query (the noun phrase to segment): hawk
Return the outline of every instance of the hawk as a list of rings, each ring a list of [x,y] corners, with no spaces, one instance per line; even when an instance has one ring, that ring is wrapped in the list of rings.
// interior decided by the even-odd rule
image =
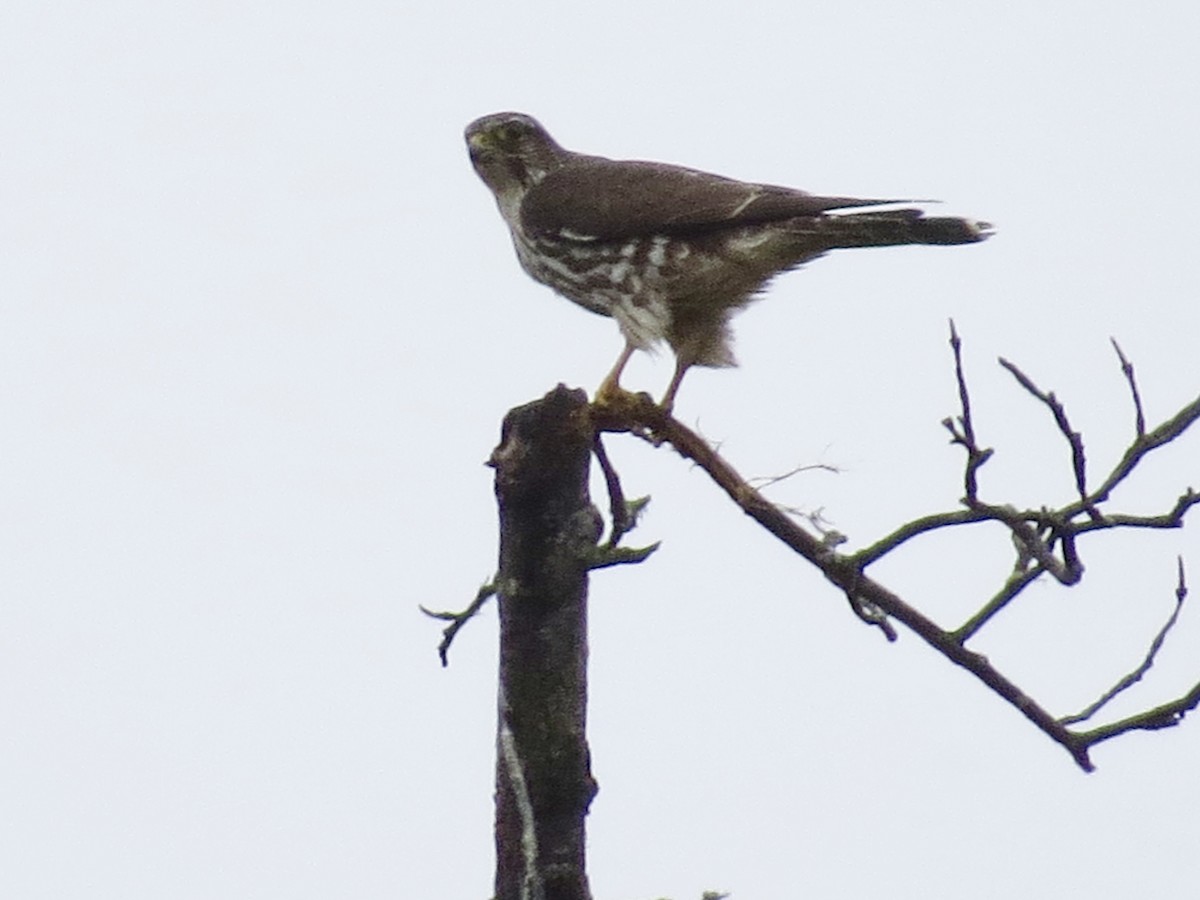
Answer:
[[[921,201],[818,196],[785,187],[744,182],[664,163],[614,160],[565,150],[531,115],[503,111],[479,118],[466,127],[465,137],[473,167],[493,194],[511,235],[520,264],[530,276],[583,307],[616,320],[626,344],[596,394],[601,401],[618,393],[621,372],[635,350],[648,350],[665,340],[676,357],[676,368],[660,405],[669,412],[684,375],[691,366],[723,367],[735,365],[729,321],[733,313],[750,303],[773,277],[835,249],[916,244],[953,245],[979,242],[990,235],[990,224],[959,218],[932,218],[913,208],[844,213],[839,210]]]

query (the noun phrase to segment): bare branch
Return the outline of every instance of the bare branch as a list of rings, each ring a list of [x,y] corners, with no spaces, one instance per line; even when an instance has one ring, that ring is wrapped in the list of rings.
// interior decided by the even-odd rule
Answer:
[[[1200,682],[1185,694],[1175,700],[1152,709],[1086,732],[1076,734],[1076,738],[1085,748],[1133,730],[1157,730],[1172,727],[1180,724],[1187,714],[1200,705]]]
[[[983,508],[968,509],[928,515],[904,524],[900,528],[871,545],[857,552],[853,558],[857,564],[864,568],[909,540],[923,534],[942,528],[990,520],[992,516]]]
[[[589,570],[601,569],[618,565],[641,563],[660,548],[662,542],[654,542],[653,544],[638,548],[602,545],[598,545],[584,557]]]
[[[1136,438],[1101,486],[1097,489],[1089,500],[1091,504],[1099,504],[1108,499],[1113,489],[1127,477],[1148,453],[1173,441],[1200,418],[1200,397],[1198,397],[1175,415],[1151,431]],[[1082,509],[1087,505],[1081,502],[1077,507],[1067,507],[1064,512]]]
[[[1086,708],[1078,713],[1062,717],[1060,721],[1064,724],[1073,724],[1087,720],[1121,693],[1127,690],[1140,681],[1150,669],[1168,634],[1176,623],[1187,593],[1183,560],[1178,557],[1178,580],[1176,592],[1176,603],[1168,619],[1152,641],[1144,659],[1135,669],[1123,677],[1112,687]]]
[[[1064,408],[1053,392],[1043,392],[1015,365],[1001,356],[999,363],[1012,374],[1025,389],[1048,407],[1053,415],[1060,431],[1066,439],[1071,449],[1073,469],[1078,493],[1084,507],[1088,508],[1088,494],[1086,486],[1086,463],[1082,435],[1071,427]]]
[[[1200,417],[1200,398],[1150,432],[1145,431],[1140,396],[1129,365],[1125,370],[1134,399],[1138,434],[1100,489],[1088,494],[1083,437],[1072,428],[1063,405],[1006,359],[1000,361],[1021,386],[1049,409],[1072,451],[1072,468],[1079,499],[1059,509],[1023,509],[979,501],[977,473],[993,452],[978,446],[963,366],[960,339],[951,321],[951,343],[962,411],[960,417],[943,421],[953,440],[967,451],[964,484],[966,509],[931,514],[907,523],[855,554],[839,554],[836,549],[846,538],[812,520],[808,531],[785,509],[770,502],[728,464],[711,445],[658,408],[647,396],[623,395],[591,409],[597,430],[629,431],[657,446],[665,442],[705,471],[746,514],[818,568],[846,595],[856,616],[895,639],[891,619],[898,620],[952,662],[970,672],[1067,751],[1082,769],[1090,771],[1089,747],[1122,731],[1172,726],[1200,702],[1200,685],[1174,702],[1115,724],[1079,734],[1066,726],[1082,721],[1137,681],[1148,671],[1178,616],[1178,608],[1155,639],[1142,664],[1084,713],[1057,720],[981,655],[964,645],[1036,580],[1048,574],[1067,587],[1080,581],[1085,571],[1077,543],[1084,533],[1123,527],[1156,528],[1180,527],[1187,512],[1200,503],[1200,494],[1189,487],[1168,512],[1156,516],[1101,512],[1100,504],[1150,451],[1175,439]],[[1013,571],[997,592],[972,616],[952,632],[943,629],[864,572],[870,565],[914,538],[939,529],[985,521],[1001,522],[1011,535],[1017,551]],[[1186,592],[1181,569],[1179,605]]]
[[[618,547],[620,541],[637,526],[640,515],[650,501],[649,495],[630,501],[625,498],[619,476],[609,459],[602,443],[601,434],[598,430],[594,436],[593,452],[602,470],[610,500],[611,532],[606,542],[588,550],[589,569],[597,569],[624,564],[634,564],[642,562],[660,547],[660,541],[641,548]]]
[[[1036,512],[1022,512],[1010,506],[981,505],[978,509],[1008,526],[1021,551],[1038,562],[1040,566],[1062,584],[1067,585],[1078,583],[1083,573],[1083,568],[1074,551],[1073,527],[1065,520],[1047,510]],[[1053,555],[1051,547],[1054,538],[1060,539],[1064,549],[1062,561]],[[1034,526],[1030,524],[1031,519],[1041,527],[1050,529],[1052,540],[1048,543]]]
[[[1110,338],[1113,347],[1121,363],[1121,367],[1129,386],[1135,410],[1135,423],[1136,437],[1141,438],[1145,433],[1145,418],[1141,399],[1132,364],[1127,359],[1115,338]]]
[[[499,589],[496,580],[482,585],[472,603],[462,612],[432,611],[423,606],[418,607],[427,616],[452,623],[443,630],[443,638],[438,647],[438,654],[443,667],[448,666],[448,651],[459,630],[478,613],[489,598],[498,593]]]
[[[969,505],[976,503],[978,491],[977,474],[978,470],[991,456],[994,451],[990,448],[982,449],[978,446],[974,429],[969,395],[962,362],[961,340],[956,330],[954,320],[950,319],[950,342],[955,361],[955,367],[961,410],[961,414],[956,423],[953,419],[947,418],[942,423],[952,435],[951,443],[962,445],[967,453],[964,475],[965,502]]]
[[[749,479],[750,483],[761,489],[767,488],[791,478],[798,474],[811,471],[823,471],[835,474],[841,474],[841,470],[833,465],[822,463],[812,463],[799,465],[788,471],[776,476],[764,476]]]
[[[701,438],[644,397],[623,395],[601,406],[592,407],[596,426],[605,431],[629,431],[657,444],[665,441],[704,470],[747,515],[818,568],[833,583],[865,609],[878,609],[884,616],[897,619],[953,663],[969,671],[1067,751],[1085,772],[1093,769],[1085,744],[999,671],[981,654],[968,650],[949,633],[879,583],[865,576],[852,557],[839,554],[805,530],[747,483],[746,481]]]
[[[625,500],[619,477],[608,457],[602,442],[601,434],[597,432],[594,437],[593,451],[604,477],[610,501],[611,530],[606,546],[610,548],[615,548],[623,536],[635,526],[636,513]]]
[[[951,634],[960,643],[965,643],[1022,591],[1044,573],[1045,569],[1039,564],[1014,571],[1000,591],[971,618]]]
[[[1115,527],[1156,528],[1170,529],[1182,527],[1185,515],[1191,507],[1200,502],[1200,495],[1190,488],[1178,498],[1174,507],[1168,512],[1158,515],[1136,515],[1116,513],[1105,514],[1102,521],[1082,523],[1075,527],[1076,533]]]
[[[895,642],[898,638],[898,634],[888,619],[885,611],[866,601],[856,591],[846,591],[846,596],[852,610],[860,620],[869,625],[880,628],[888,642]]]

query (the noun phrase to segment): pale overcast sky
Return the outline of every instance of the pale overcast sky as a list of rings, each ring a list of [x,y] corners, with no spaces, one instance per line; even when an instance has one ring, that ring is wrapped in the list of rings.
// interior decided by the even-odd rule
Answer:
[[[962,461],[938,422],[957,411],[946,319],[962,333],[982,441],[998,451],[981,475],[985,498],[1034,506],[1071,499],[1066,449],[1049,419],[994,362],[1003,354],[1064,400],[1099,475],[1131,437],[1132,410],[1109,336],[1134,360],[1152,425],[1200,394],[1200,279],[1196,266],[1200,6],[1190,2],[808,3],[52,3],[10,0],[0,16],[0,463],[0,894],[15,898],[486,898],[490,893],[496,625],[492,608],[460,636],[447,671],[437,665],[438,630],[416,607],[461,608],[495,567],[497,527],[487,459],[505,411],[563,382],[593,390],[621,348],[615,325],[559,299],[521,273],[492,200],[467,163],[461,128],[477,115],[509,108],[536,114],[564,146],[610,156],[658,159],[824,193],[942,198],[940,210],[994,221],[999,234],[983,246],[846,251],[785,277],[737,322],[739,370],[692,372],[676,407],[749,476],[821,461],[843,471],[801,475],[772,490],[777,501],[823,514],[858,547],[914,516],[956,506]],[[905,631],[893,646],[856,620],[835,590],[766,535],[670,450],[615,436],[608,443],[631,495],[654,495],[636,542],[664,541],[649,564],[598,572],[592,581],[591,741],[599,792],[589,821],[591,878],[597,900],[687,899],[718,888],[734,898],[1028,898],[1192,896],[1198,885],[1200,721],[1102,744],[1088,776],[1017,713]],[[1089,575],[1081,589],[1038,586],[979,639],[979,648],[1057,714],[1081,708],[1136,663],[1173,604],[1176,554],[1184,554],[1200,589],[1200,521],[1186,531],[1102,537],[1083,547]],[[931,537],[874,573],[945,624],[959,623],[1004,578],[1012,548],[1000,531]],[[1123,713],[1168,700],[1200,679],[1200,612],[1190,610]],[[1195,435],[1157,457],[1116,499],[1127,512],[1162,512],[1200,473]],[[631,364],[627,386],[659,393],[671,374],[668,357]]]

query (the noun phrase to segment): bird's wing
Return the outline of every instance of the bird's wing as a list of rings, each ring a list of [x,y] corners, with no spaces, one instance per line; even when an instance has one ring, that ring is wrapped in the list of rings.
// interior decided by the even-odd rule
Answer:
[[[553,172],[527,192],[521,207],[522,226],[530,233],[579,239],[613,240],[641,235],[692,233],[818,214],[831,210],[909,201],[816,196],[784,187],[746,183],[690,169],[658,163],[610,160],[606,158],[579,156]]]

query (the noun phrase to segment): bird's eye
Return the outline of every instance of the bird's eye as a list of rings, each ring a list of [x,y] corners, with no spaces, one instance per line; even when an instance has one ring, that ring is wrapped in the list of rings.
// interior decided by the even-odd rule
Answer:
[[[496,133],[498,140],[510,145],[517,145],[529,138],[533,131],[527,122],[514,118],[499,125]]]

